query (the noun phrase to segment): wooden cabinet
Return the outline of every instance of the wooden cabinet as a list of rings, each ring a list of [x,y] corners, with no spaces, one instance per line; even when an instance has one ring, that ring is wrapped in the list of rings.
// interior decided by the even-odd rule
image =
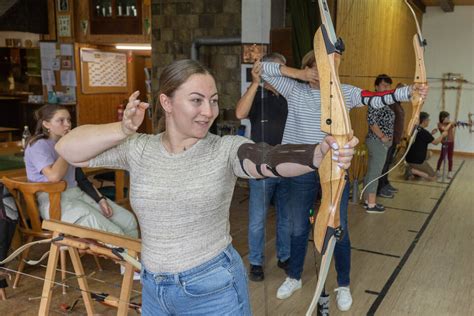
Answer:
[[[142,0],[89,0],[90,33],[95,35],[100,34],[125,34],[129,35],[138,34],[142,34]]]

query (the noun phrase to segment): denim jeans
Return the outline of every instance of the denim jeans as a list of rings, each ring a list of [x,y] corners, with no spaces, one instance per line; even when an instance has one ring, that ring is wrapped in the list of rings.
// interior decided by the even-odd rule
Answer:
[[[291,251],[289,268],[288,272],[288,276],[294,279],[301,279],[308,242],[308,238],[311,226],[309,221],[310,209],[313,209],[317,190],[319,186],[319,178],[315,172],[311,172],[300,176],[282,179],[288,183],[289,189],[289,196],[288,205],[290,217],[291,245],[290,251]]]
[[[249,299],[247,273],[240,256],[230,244],[222,253],[205,263],[181,273],[151,273],[144,268],[141,275],[142,289],[142,315],[146,316],[165,315],[251,315]]]
[[[301,279],[307,249],[309,233],[311,228],[309,220],[309,210],[314,207],[316,193],[320,186],[320,179],[317,173],[313,172],[304,175],[285,179],[289,184],[289,200],[291,236],[291,252],[288,276],[295,279]],[[350,185],[347,180],[341,199],[340,208],[340,223],[344,233],[343,238],[336,243],[334,254],[335,265],[337,274],[338,286],[348,286],[350,282],[351,247],[349,235],[347,215]]]
[[[250,194],[249,201],[249,229],[248,233],[249,253],[249,262],[253,265],[263,265],[264,261],[264,250],[266,222],[266,217],[270,202],[273,199],[275,203],[277,217],[276,230],[276,244],[277,258],[281,261],[286,261],[290,256],[290,234],[288,209],[286,204],[288,199],[288,184],[280,178],[269,178],[260,180],[249,179],[249,183]]]

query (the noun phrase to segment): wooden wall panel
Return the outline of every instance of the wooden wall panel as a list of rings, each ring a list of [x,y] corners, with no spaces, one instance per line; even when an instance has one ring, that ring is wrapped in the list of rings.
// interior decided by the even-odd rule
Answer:
[[[416,32],[415,22],[411,13],[403,1],[347,1],[337,0],[336,34],[344,39],[346,50],[341,59],[340,72],[341,82],[354,85],[364,89],[374,90],[373,84],[377,74],[386,73],[394,79],[394,88],[398,82],[409,84],[413,82],[415,59],[412,42],[413,36]],[[351,110],[351,121],[356,136],[363,142],[366,136],[368,127],[366,116],[367,111],[366,107],[358,109]],[[406,124],[411,115],[410,104],[404,104],[406,120]],[[421,12],[417,12],[419,19],[421,26]]]

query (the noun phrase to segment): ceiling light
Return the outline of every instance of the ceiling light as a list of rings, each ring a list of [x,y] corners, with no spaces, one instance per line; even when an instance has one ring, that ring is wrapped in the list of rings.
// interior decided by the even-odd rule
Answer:
[[[129,50],[151,50],[151,45],[149,44],[118,44],[114,47],[116,47],[116,49]]]

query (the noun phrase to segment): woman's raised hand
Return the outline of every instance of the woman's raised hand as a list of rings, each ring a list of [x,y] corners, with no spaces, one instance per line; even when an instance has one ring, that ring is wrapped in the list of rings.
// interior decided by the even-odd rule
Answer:
[[[123,114],[122,125],[122,130],[126,135],[130,135],[136,132],[138,128],[142,123],[144,119],[146,110],[149,106],[149,104],[141,101],[137,99],[140,93],[139,91],[135,91],[129,98],[129,101],[125,109]]]

